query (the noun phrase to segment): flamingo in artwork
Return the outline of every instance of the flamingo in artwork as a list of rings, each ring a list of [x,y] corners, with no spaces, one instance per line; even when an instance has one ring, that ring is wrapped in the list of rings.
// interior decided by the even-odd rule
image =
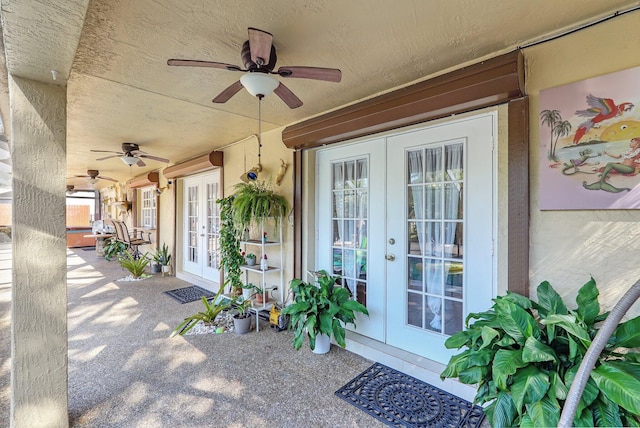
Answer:
[[[625,101],[617,106],[613,99],[596,97],[591,94],[589,94],[586,98],[589,109],[575,111],[577,116],[589,118],[578,127],[574,136],[573,144],[578,144],[583,136],[595,125],[603,121],[620,115],[633,109],[634,104]]]

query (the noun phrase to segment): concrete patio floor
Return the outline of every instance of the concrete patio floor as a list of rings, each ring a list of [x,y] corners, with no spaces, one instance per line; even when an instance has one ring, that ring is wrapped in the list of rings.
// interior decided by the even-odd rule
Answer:
[[[228,333],[168,338],[172,330],[184,318],[202,309],[202,302],[181,304],[162,292],[190,285],[176,278],[157,275],[140,282],[116,281],[128,274],[115,262],[107,262],[92,251],[68,250],[68,345],[69,367],[69,420],[72,427],[339,427],[370,427],[383,426],[379,421],[334,396],[335,391],[373,363],[334,345],[328,355],[315,355],[307,347],[295,352],[291,345],[291,331],[276,333],[262,320],[260,331],[242,335]],[[8,420],[10,392],[10,274],[0,278],[0,416],[0,426]],[[0,248],[0,276],[10,270],[10,245]]]

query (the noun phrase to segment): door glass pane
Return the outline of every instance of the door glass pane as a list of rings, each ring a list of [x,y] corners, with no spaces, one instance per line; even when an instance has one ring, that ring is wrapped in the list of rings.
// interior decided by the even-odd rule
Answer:
[[[198,197],[199,185],[188,187],[188,202],[187,200],[188,208],[188,245],[187,258],[189,262],[198,263],[198,222],[199,212]]]
[[[462,186],[464,177],[463,164],[463,143],[444,144],[407,152],[408,177],[406,182],[407,190],[407,221],[408,245],[406,257],[407,265],[407,324],[442,334],[451,335],[462,328],[462,314],[464,291],[464,267],[462,245],[464,218]]]
[[[419,293],[408,292],[407,295],[407,323],[414,326],[423,328],[423,295]]]
[[[207,229],[206,233],[207,237],[207,266],[214,269],[219,269],[220,256],[219,233],[220,225],[219,208],[216,200],[219,198],[218,193],[218,183],[208,183],[206,187],[207,221]]]
[[[332,242],[333,275],[341,275],[340,284],[349,290],[351,298],[356,300],[365,305],[368,282],[367,270],[368,256],[368,235],[367,220],[370,207],[368,198],[369,186],[368,174],[369,170],[368,157],[342,161],[337,161],[332,164],[333,177]]]

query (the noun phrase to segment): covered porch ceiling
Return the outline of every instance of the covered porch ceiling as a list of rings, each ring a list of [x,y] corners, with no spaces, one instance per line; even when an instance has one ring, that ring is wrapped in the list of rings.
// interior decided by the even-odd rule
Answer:
[[[148,159],[146,167],[127,166],[118,158],[96,161],[107,154],[92,153],[91,149],[120,151],[122,142],[134,142],[149,154],[170,159],[170,165],[257,134],[258,101],[243,89],[225,104],[213,104],[212,99],[242,76],[237,72],[212,68],[167,66],[168,58],[186,58],[242,65],[240,52],[250,26],[272,33],[278,57],[276,67],[305,65],[342,69],[342,82],[336,83],[304,79],[278,78],[305,103],[300,108],[290,109],[273,93],[262,102],[263,131],[289,125],[464,64],[476,62],[638,5],[639,1],[621,0],[542,0],[538,1],[470,0],[354,0],[238,1],[210,0],[78,0],[59,2],[47,0],[1,0],[4,65],[0,79],[0,105],[5,132],[11,145],[7,75],[13,75],[57,85],[67,85],[67,176],[83,175],[90,169],[100,170],[100,174],[122,181],[149,171],[163,168],[166,164]],[[67,180],[78,188],[90,188],[87,180],[76,178]],[[95,188],[107,187],[111,182],[100,180]]]

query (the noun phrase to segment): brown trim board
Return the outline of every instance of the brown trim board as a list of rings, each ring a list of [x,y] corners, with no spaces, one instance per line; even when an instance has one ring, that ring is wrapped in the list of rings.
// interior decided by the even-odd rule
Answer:
[[[295,209],[294,246],[294,275],[301,278],[302,254],[302,208],[302,161],[301,150],[339,142],[496,105],[509,103],[509,149],[508,221],[509,233],[508,243],[509,247],[508,289],[528,296],[528,205],[529,201],[528,178],[528,99],[525,95],[524,78],[524,60],[521,51],[516,51],[399,89],[285,128],[282,135],[284,145],[297,150],[294,162],[294,205]]]

